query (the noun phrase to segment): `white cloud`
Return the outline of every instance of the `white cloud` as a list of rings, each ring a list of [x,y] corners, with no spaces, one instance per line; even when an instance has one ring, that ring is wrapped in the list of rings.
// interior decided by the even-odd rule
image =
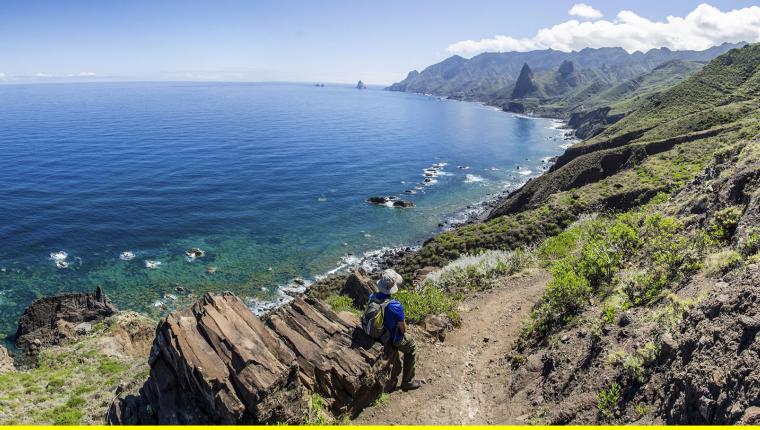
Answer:
[[[34,77],[39,78],[50,78],[54,76],[46,73],[36,73],[34,76]]]
[[[96,75],[96,73],[92,72],[81,72],[76,75],[76,76],[81,77],[95,77]]]
[[[629,52],[640,51],[644,52],[654,48],[666,47],[676,50],[702,50],[726,42],[760,42],[760,7],[754,6],[724,12],[708,4],[701,4],[684,17],[669,16],[663,21],[652,21],[627,10],[620,11],[614,20],[583,21],[571,20],[546,28],[541,29],[531,38],[516,38],[503,35],[485,39],[461,41],[448,46],[448,51],[455,54],[472,55],[482,52],[526,51],[549,48],[566,52],[585,48],[620,47]]]
[[[603,15],[600,11],[596,9],[591,6],[584,3],[579,3],[572,6],[570,10],[568,11],[569,15],[589,19],[597,19],[602,17]]]
[[[0,72],[0,80],[6,80],[7,76],[5,73]]]

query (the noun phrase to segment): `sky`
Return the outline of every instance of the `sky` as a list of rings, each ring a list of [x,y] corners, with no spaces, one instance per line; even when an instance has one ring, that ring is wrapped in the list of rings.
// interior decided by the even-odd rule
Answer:
[[[679,0],[634,1],[624,0],[547,1],[473,0],[335,1],[181,0],[0,0],[0,83],[118,80],[155,80],[356,82],[383,85],[402,80],[411,69],[421,70],[454,54],[470,57],[481,52],[542,49],[577,50],[585,47],[620,46],[630,51],[666,46],[672,49],[702,49],[726,41],[760,41],[760,8],[749,1],[711,0],[707,3]]]

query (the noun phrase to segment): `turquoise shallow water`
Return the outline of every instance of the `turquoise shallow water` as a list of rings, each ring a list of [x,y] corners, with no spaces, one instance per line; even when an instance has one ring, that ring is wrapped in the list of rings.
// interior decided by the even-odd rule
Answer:
[[[226,290],[265,300],[275,295],[278,287],[297,276],[310,278],[339,266],[346,257],[385,247],[415,244],[438,231],[438,223],[493,193],[515,186],[541,170],[542,159],[561,153],[562,133],[553,121],[515,117],[484,106],[409,94],[335,86],[322,88],[293,84],[128,83],[125,84],[0,85],[0,162],[0,335],[10,335],[23,308],[38,296],[67,291],[85,291],[101,285],[118,306],[159,314],[158,301],[170,307],[185,303],[189,294]],[[399,195],[415,202],[413,210],[368,205],[364,199],[374,195]],[[435,163],[447,163],[433,185],[421,186],[415,195],[402,194],[423,180],[423,170]],[[196,246],[207,252],[204,257],[189,262],[182,252]],[[67,268],[57,268],[51,252],[65,251]],[[130,262],[119,258],[124,250],[136,254]],[[146,268],[145,260],[161,261],[157,269]]]

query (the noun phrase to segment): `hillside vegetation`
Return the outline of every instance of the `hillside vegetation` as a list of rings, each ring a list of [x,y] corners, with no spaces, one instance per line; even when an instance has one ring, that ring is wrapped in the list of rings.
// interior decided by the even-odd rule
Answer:
[[[529,423],[751,423],[760,417],[757,408],[760,380],[756,365],[760,351],[755,335],[760,329],[759,296],[754,290],[760,279],[760,105],[760,45],[749,45],[727,52],[695,72],[689,65],[670,63],[663,68],[687,68],[693,75],[667,90],[652,95],[646,79],[639,80],[637,89],[617,86],[609,90],[626,96],[639,107],[614,124],[606,126],[598,135],[568,149],[551,171],[525,185],[500,203],[484,222],[468,225],[437,235],[401,264],[400,270],[410,278],[422,267],[444,267],[444,275],[460,268],[457,285],[489,286],[474,256],[484,252],[517,252],[525,256],[520,267],[538,265],[551,271],[552,279],[524,325],[511,357],[512,384],[504,390],[535,399]]]

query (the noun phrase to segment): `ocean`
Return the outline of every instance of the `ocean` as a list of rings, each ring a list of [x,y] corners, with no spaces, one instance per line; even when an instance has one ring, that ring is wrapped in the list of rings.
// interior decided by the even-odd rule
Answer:
[[[22,310],[37,297],[63,292],[90,291],[99,285],[119,308],[137,310],[158,316],[209,291],[233,291],[254,304],[278,299],[280,287],[297,277],[309,279],[357,262],[367,252],[384,248],[416,245],[440,230],[439,222],[460,217],[492,194],[513,189],[548,166],[547,158],[562,153],[563,135],[556,121],[519,117],[481,105],[418,95],[336,85],[317,87],[304,84],[176,83],[129,83],[0,85],[0,336],[12,335]],[[414,202],[413,209],[367,204],[367,197],[391,195]],[[184,253],[195,246],[204,255],[192,259]]]

